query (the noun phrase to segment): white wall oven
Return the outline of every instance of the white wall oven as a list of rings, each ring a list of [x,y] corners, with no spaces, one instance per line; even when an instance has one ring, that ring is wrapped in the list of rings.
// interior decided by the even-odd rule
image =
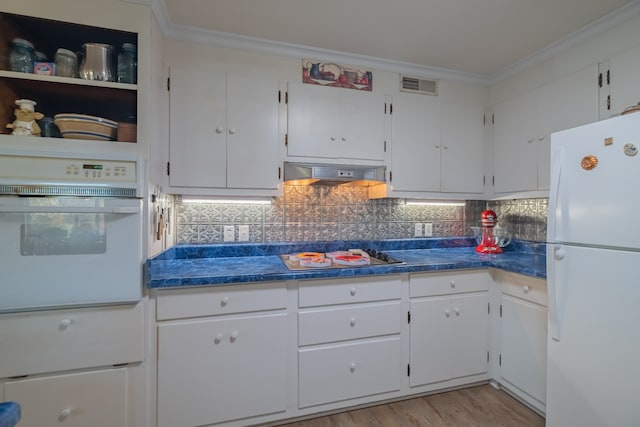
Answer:
[[[9,312],[83,306],[129,303],[140,301],[142,289],[142,202],[140,196],[140,162],[134,158],[113,160],[87,158],[0,154],[0,312]]]

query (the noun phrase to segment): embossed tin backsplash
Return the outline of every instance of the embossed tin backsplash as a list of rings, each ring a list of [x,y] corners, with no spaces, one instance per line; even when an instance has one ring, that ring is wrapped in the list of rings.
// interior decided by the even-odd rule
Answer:
[[[234,238],[238,239],[237,225],[249,225],[249,242],[262,243],[279,242],[414,238],[415,224],[432,224],[434,237],[473,235],[469,227],[479,225],[481,211],[489,208],[496,212],[501,226],[507,228],[514,238],[533,241],[545,241],[546,231],[547,199],[529,199],[485,202],[470,199],[464,206],[430,206],[408,205],[405,199],[386,199],[368,200],[366,188],[333,186],[286,186],[283,197],[274,198],[271,204],[187,203],[178,198],[176,202],[176,221],[175,228],[177,244],[202,244],[223,243],[223,226],[232,225],[236,231]]]

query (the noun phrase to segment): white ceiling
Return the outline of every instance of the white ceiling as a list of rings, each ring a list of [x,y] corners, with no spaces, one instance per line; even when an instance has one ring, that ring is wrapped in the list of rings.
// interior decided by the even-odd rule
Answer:
[[[177,0],[159,0],[168,25],[172,28],[205,30],[219,36],[240,35],[276,43],[286,47],[306,47],[401,63],[461,72],[487,79],[588,27],[605,21],[624,6],[637,6],[638,0]]]

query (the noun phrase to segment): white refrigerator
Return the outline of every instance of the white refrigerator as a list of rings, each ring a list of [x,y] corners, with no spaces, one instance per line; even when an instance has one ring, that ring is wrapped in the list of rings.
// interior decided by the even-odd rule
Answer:
[[[550,427],[640,427],[640,153],[640,113],[634,113],[556,133],[551,136],[551,182],[549,202],[547,260],[549,320],[547,375],[546,425]]]

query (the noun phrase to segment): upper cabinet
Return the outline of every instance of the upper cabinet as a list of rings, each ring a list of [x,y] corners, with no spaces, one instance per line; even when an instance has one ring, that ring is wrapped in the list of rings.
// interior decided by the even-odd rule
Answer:
[[[188,194],[205,194],[228,189],[251,190],[276,190],[279,179],[278,148],[279,121],[279,84],[277,80],[257,76],[226,73],[192,65],[188,67],[172,67],[170,71],[170,126],[168,174],[170,191]]]
[[[549,147],[551,133],[596,121],[598,117],[597,65],[593,65],[537,89],[500,103],[494,106],[494,193],[506,193],[537,190],[548,191],[550,170]]]
[[[300,83],[288,83],[288,123],[287,156],[299,159],[304,157],[315,158],[375,161],[382,162],[385,158],[385,96],[372,92],[326,87]]]
[[[39,3],[36,7],[26,2],[15,2],[12,6],[4,5],[0,15],[0,94],[4,101],[0,107],[0,133],[8,135],[12,132],[6,126],[14,121],[15,99],[29,99],[36,102],[35,110],[52,119],[58,113],[71,113],[96,116],[120,123],[125,122],[136,124],[143,122],[147,113],[141,106],[141,88],[146,86],[149,82],[122,83],[117,81],[117,58],[125,43],[135,45],[138,52],[137,69],[141,77],[146,75],[148,53],[150,13],[147,6],[111,1],[99,3],[83,2],[79,3],[64,0],[55,4]],[[12,68],[9,60],[12,42],[15,38],[24,39],[34,45],[35,50],[43,53],[47,58],[44,62],[54,63],[56,52],[61,48],[81,54],[86,43],[100,43],[112,46],[111,63],[103,66],[111,72],[111,77],[104,80],[60,76],[53,72],[47,72],[46,67],[39,67],[37,72],[20,72]],[[0,141],[11,144],[29,137],[0,135]],[[74,135],[73,139],[94,140],[108,144],[102,137]],[[82,64],[84,56],[78,55],[78,65]]]
[[[432,96],[401,93],[393,97],[392,186],[395,193],[412,193],[417,196],[424,192],[460,193],[483,193],[483,161],[484,143],[483,104],[474,102],[448,101]]]
[[[610,71],[610,91],[611,95],[610,102],[610,111],[611,115],[615,115],[619,114],[629,107],[640,103],[640,85],[638,85],[638,77],[640,74],[640,46],[633,49],[627,50],[611,57],[609,61]]]

